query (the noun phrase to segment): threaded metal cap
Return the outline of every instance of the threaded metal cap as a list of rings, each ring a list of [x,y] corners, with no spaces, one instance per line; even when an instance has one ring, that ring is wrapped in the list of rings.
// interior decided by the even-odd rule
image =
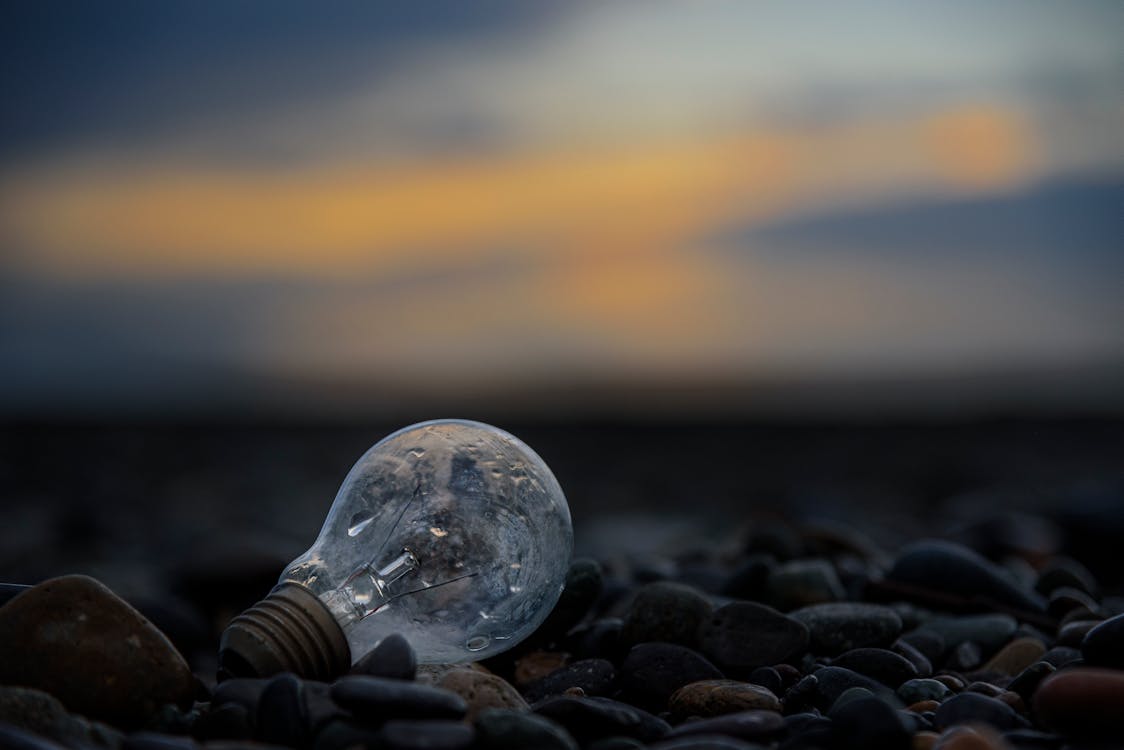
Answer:
[[[330,681],[347,671],[351,663],[350,650],[342,630],[324,604],[307,588],[295,583],[283,583],[274,589],[268,596],[233,619],[222,635],[219,656],[219,680],[235,677],[267,677],[282,672],[292,672],[307,679]]]

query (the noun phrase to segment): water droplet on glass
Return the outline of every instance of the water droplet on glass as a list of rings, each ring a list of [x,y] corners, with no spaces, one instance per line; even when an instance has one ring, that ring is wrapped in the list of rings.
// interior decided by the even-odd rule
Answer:
[[[349,537],[354,537],[363,531],[366,527],[370,525],[373,520],[373,515],[367,512],[355,513],[351,520],[347,532]]]
[[[466,642],[465,646],[468,650],[473,652],[482,650],[488,646],[490,642],[490,638],[487,635],[479,634],[470,637]]]
[[[425,449],[421,448],[414,448],[409,451],[409,455],[416,459],[421,458],[425,453]]]

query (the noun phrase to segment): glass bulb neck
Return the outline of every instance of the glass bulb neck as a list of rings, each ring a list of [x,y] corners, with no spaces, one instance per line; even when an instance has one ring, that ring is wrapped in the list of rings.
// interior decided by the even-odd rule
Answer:
[[[374,561],[356,571],[337,589],[323,597],[326,605],[340,625],[345,627],[374,613],[391,602],[395,597],[395,583],[419,567],[419,561],[410,549],[404,547],[398,555],[381,567],[376,568]]]

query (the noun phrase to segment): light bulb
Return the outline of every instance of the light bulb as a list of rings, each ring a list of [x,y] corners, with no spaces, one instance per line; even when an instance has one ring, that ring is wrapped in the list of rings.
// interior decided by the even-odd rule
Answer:
[[[564,493],[547,465],[531,448],[505,431],[477,422],[447,419],[410,425],[383,439],[365,453],[346,476],[314,545],[285,568],[279,583],[267,598],[234,619],[223,635],[220,653],[221,672],[226,676],[263,676],[288,670],[313,679],[332,679],[394,632],[406,636],[422,663],[452,663],[478,660],[502,652],[532,633],[548,615],[561,593],[572,549],[571,519]]]

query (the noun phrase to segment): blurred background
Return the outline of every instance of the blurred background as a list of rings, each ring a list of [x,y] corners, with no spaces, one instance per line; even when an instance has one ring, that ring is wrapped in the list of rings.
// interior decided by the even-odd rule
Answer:
[[[350,463],[392,428],[448,415],[493,421],[526,439],[554,467],[574,509],[579,551],[654,547],[710,524],[728,529],[758,517],[848,522],[890,548],[917,533],[983,533],[1029,546],[1081,545],[1111,562],[1124,528],[1124,8],[1112,0],[893,2],[456,2],[184,2],[42,2],[5,4],[0,32],[0,496],[5,516],[0,578],[30,582],[61,571],[93,571],[123,589],[146,591],[167,573],[187,588],[239,566],[268,580],[310,543]]]

